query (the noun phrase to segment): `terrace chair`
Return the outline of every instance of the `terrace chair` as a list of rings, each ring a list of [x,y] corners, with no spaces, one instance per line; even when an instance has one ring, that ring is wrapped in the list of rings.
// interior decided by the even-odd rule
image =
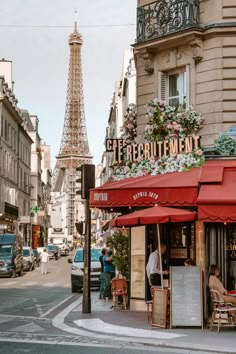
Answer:
[[[120,308],[122,308],[127,309],[128,299],[128,287],[127,282],[125,278],[120,278],[116,277],[111,280],[111,292],[113,300],[113,309]]]
[[[222,294],[217,290],[213,288],[210,288],[211,300],[212,300],[213,308],[212,314],[210,322],[210,329],[212,330],[213,326],[217,326],[219,332],[221,327],[234,327],[236,326],[235,317],[236,311],[236,307],[233,307],[231,303],[226,303]]]

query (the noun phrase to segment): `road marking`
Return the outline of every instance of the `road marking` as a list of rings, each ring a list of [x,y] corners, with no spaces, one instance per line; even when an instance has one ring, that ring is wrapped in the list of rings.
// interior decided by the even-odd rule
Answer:
[[[44,287],[54,287],[58,285],[56,282],[52,283],[52,282],[48,283],[45,283],[41,285]]]
[[[54,306],[44,313],[40,315],[41,318],[46,317],[48,315],[63,304],[72,298],[75,295],[70,295],[70,296],[63,300],[59,303]]]
[[[33,302],[35,303],[36,308],[39,315],[40,317],[43,313],[43,311],[41,307],[38,303],[37,299],[35,298],[33,298]]]
[[[12,328],[8,331],[15,332],[21,332],[32,333],[42,331],[46,330],[45,329],[32,322],[31,323],[13,328]]]
[[[14,319],[15,321],[15,319],[24,320],[39,320],[49,323],[51,323],[51,319],[38,317],[30,316],[13,315],[10,315],[0,314],[0,318],[6,318],[10,320]]]
[[[107,323],[102,320],[98,318],[94,318],[92,319],[85,319],[74,321],[74,322],[78,327],[86,329],[91,331],[107,333],[112,334],[129,337],[149,338],[160,339],[170,339],[187,336],[182,334],[177,334],[168,332],[160,331],[156,331],[143,329],[139,329],[130,327],[120,326]]]
[[[30,282],[21,284],[23,286],[29,286],[38,285],[38,283],[36,282]]]
[[[13,285],[17,283],[16,281],[9,281],[5,284],[1,284],[1,286],[7,286],[5,285],[9,286],[7,285]]]
[[[73,346],[87,347],[104,348],[110,348],[114,349],[118,348],[127,349],[134,349],[134,347],[129,346],[125,346],[125,348],[123,344],[117,344],[108,345],[110,344],[87,343],[71,342],[61,341],[56,339],[54,340],[49,340],[51,341],[45,340],[25,339],[2,337],[4,338],[0,338],[0,342],[22,343],[32,344],[41,344],[52,345],[58,344],[56,345]],[[156,351],[156,348],[154,349],[145,348],[145,351]],[[143,352],[143,348],[139,348],[135,347],[135,350]],[[214,352],[214,354],[218,354],[216,353]]]

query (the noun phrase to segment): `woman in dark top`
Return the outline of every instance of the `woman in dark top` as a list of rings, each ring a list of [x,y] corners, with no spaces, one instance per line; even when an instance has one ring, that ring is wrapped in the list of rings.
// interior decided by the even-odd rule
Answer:
[[[104,295],[104,265],[103,258],[106,252],[106,250],[104,247],[101,252],[101,254],[99,258],[99,260],[101,265],[101,269],[100,280],[101,281],[100,288],[99,299],[103,299]]]

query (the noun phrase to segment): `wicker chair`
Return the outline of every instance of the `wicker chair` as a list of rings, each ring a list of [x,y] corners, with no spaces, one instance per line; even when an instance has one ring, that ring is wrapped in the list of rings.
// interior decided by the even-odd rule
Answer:
[[[111,292],[113,300],[113,309],[120,308],[122,308],[127,309],[128,299],[128,289],[127,282],[125,278],[120,278],[116,277],[111,280]]]
[[[213,308],[212,314],[210,322],[210,329],[212,330],[213,326],[217,327],[219,332],[221,327],[234,327],[236,326],[235,317],[236,311],[236,307],[233,307],[231,303],[226,303],[222,294],[217,290],[213,288],[210,288],[211,300],[212,300]]]

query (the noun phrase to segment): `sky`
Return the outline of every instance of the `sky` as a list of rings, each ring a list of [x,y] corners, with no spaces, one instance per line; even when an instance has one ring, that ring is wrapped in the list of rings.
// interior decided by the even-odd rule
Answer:
[[[78,30],[83,36],[82,58],[85,106],[85,114],[90,152],[94,156],[93,163],[97,165],[101,160],[104,147],[105,129],[107,125],[111,100],[113,95],[115,82],[121,78],[124,49],[135,42],[136,22],[136,8],[137,0],[19,0],[9,0],[1,3],[0,20],[0,58],[13,61],[13,70],[14,92],[19,102],[17,107],[27,109],[31,115],[37,115],[39,119],[39,133],[44,143],[51,145],[51,153],[52,169],[54,169],[55,157],[59,152],[63,128],[65,108],[69,57],[69,51],[68,38],[74,27],[74,11],[77,10]],[[115,26],[113,25],[130,24],[129,26]]]

